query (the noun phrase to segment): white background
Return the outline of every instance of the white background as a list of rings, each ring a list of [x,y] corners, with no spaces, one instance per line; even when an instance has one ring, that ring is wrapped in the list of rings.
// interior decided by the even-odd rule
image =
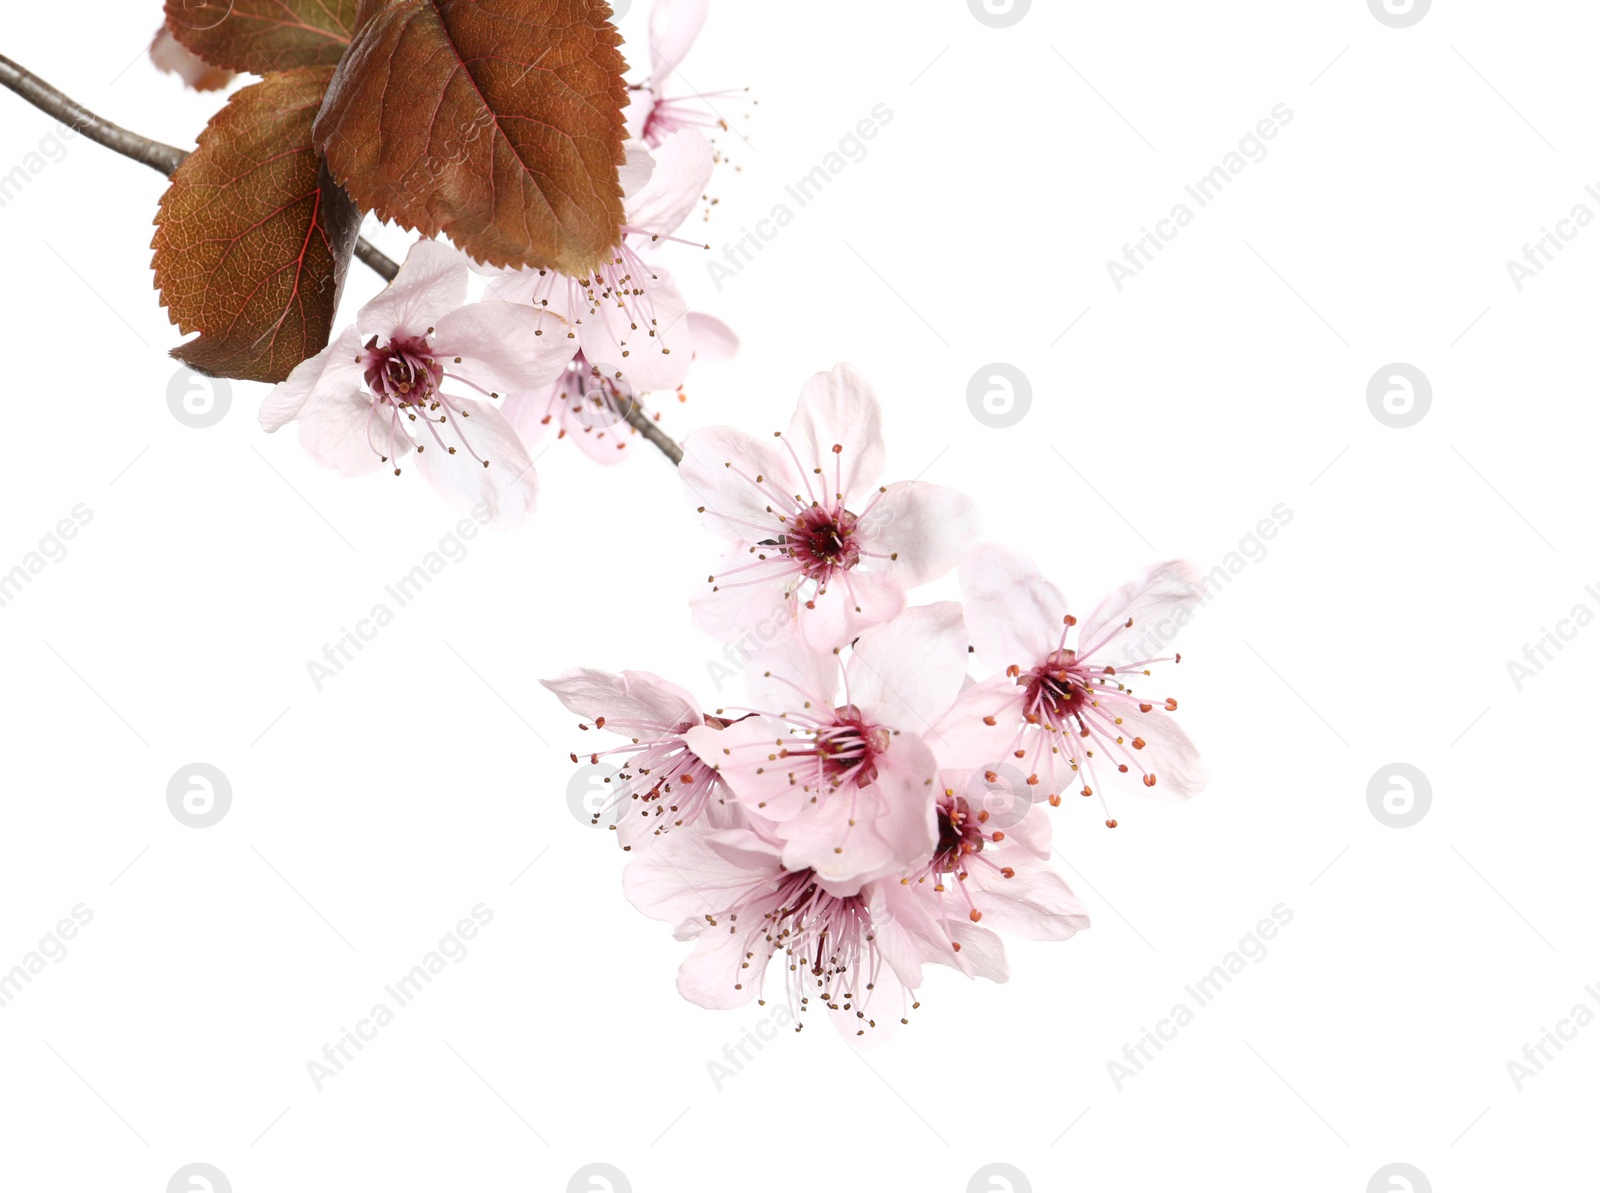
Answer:
[[[1591,1187],[1600,1027],[1584,1031],[1518,1092],[1506,1066],[1600,982],[1593,924],[1594,781],[1583,760],[1599,630],[1585,630],[1519,692],[1505,665],[1591,594],[1597,228],[1587,229],[1519,293],[1505,266],[1600,183],[1592,116],[1596,14],[1585,4],[1440,3],[1414,28],[1387,28],[1362,2],[1034,6],[1013,28],[986,28],[964,3],[721,3],[672,90],[752,84],[758,108],[732,102],[710,239],[719,254],[881,102],[894,118],[858,160],[720,293],[688,247],[670,257],[695,303],[735,324],[744,354],[698,373],[667,426],[782,427],[806,375],[846,359],[874,377],[888,410],[890,474],[966,487],[982,502],[991,534],[1033,552],[1082,610],[1147,562],[1180,554],[1216,566],[1281,502],[1294,519],[1188,628],[1173,690],[1214,774],[1209,791],[1183,807],[1115,797],[1116,833],[1082,800],[1054,812],[1058,845],[1095,925],[1069,944],[1015,943],[1007,987],[933,974],[917,1018],[889,1046],[860,1055],[822,1026],[772,1042],[719,1091],[706,1068],[761,1015],[701,1011],[672,988],[682,947],[623,901],[615,846],[567,811],[575,723],[536,683],[571,665],[646,668],[715,697],[706,668],[722,648],[690,632],[684,601],[717,554],[657,457],[603,473],[565,444],[541,457],[542,515],[526,533],[483,536],[336,679],[315,690],[305,666],[446,535],[457,517],[414,477],[343,482],[256,425],[261,386],[234,385],[230,414],[207,431],[180,425],[165,404],[177,337],[152,293],[147,245],[162,179],[79,138],[4,207],[7,385],[0,571],[15,565],[79,502],[94,518],[0,615],[7,771],[0,845],[0,969],[14,965],[79,902],[94,920],[0,1015],[5,1188],[158,1190],[186,1163],[215,1164],[237,1189],[562,1189],[586,1163],[614,1164],[636,1190],[965,1189],[984,1164],[1014,1164],[1036,1189],[1363,1190],[1385,1164],[1414,1164],[1438,1191]],[[221,99],[187,94],[140,59],[159,7],[88,0],[69,19],[37,3],[8,14],[5,50],[112,120],[186,146]],[[319,1093],[305,1067],[479,902],[495,917],[452,967]],[[1295,915],[1270,948],[1119,1092],[1106,1068],[1279,903]],[[1294,120],[1120,293],[1105,267],[1281,102]],[[1410,430],[1385,427],[1367,408],[1367,381],[1389,362],[1411,362],[1432,380],[1432,410]],[[998,360],[1032,379],[1032,410],[1008,431],[984,427],[967,408],[968,378]],[[198,760],[226,772],[234,803],[219,825],[196,831],[167,811],[168,778]],[[1431,780],[1432,810],[1415,828],[1388,828],[1367,807],[1368,780],[1400,760]],[[0,172],[22,162],[51,129],[43,115],[1,94]],[[354,266],[346,318],[377,281]]]

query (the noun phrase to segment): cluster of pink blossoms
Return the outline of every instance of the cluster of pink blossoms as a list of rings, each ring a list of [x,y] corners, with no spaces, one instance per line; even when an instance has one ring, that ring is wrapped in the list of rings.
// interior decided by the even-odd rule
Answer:
[[[588,729],[623,739],[587,759],[615,766],[607,815],[630,858],[624,882],[629,900],[694,945],[677,978],[681,994],[704,1007],[735,1008],[781,985],[795,1013],[820,1005],[852,1036],[904,1020],[928,963],[1001,982],[1009,973],[1000,933],[1064,941],[1089,924],[1083,907],[1051,865],[1050,806],[1125,780],[1135,793],[1181,801],[1206,781],[1197,751],[1173,718],[1176,701],[1143,693],[1154,666],[1179,659],[1145,657],[1141,645],[1200,597],[1200,576],[1186,563],[1156,565],[1080,619],[1028,558],[982,540],[976,509],[962,493],[916,481],[885,484],[881,409],[865,379],[845,365],[807,384],[789,429],[765,440],[717,427],[689,436],[680,472],[690,503],[726,550],[691,609],[699,627],[732,642],[760,623],[769,644],[745,668],[746,705],[706,711],[691,693],[650,673],[572,670],[545,684]],[[958,570],[963,600],[912,605],[911,591]]]
[[[646,394],[681,391],[693,361],[725,359],[737,351],[738,339],[719,319],[690,311],[672,276],[656,255],[704,201],[718,155],[702,130],[721,124],[706,108],[708,96],[668,97],[668,82],[705,23],[707,0],[659,0],[650,18],[650,78],[632,87],[626,162],[620,173],[626,220],[610,260],[590,275],[572,278],[546,270],[481,268],[446,243],[426,239],[413,245],[394,282],[358,312],[354,324],[272,390],[259,415],[269,433],[296,421],[303,447],[316,462],[351,477],[388,470],[399,476],[414,468],[443,496],[463,507],[487,509],[490,524],[518,528],[534,512],[538,488],[530,451],[549,431],[574,440],[593,460],[612,465],[627,456]],[[467,302],[474,273],[486,277],[483,300]]]

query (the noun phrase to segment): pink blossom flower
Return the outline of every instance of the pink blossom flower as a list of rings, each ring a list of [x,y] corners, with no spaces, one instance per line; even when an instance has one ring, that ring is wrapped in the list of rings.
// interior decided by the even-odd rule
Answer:
[[[850,895],[833,894],[814,872],[786,868],[778,844],[752,820],[750,827],[710,830],[701,826],[660,837],[636,855],[624,875],[624,893],[643,913],[675,925],[675,937],[695,944],[678,971],[678,990],[688,1001],[711,1009],[732,1009],[758,997],[766,1005],[766,973],[774,957],[783,957],[781,984],[800,1031],[804,1013],[820,1003],[843,1033],[859,1037],[871,1029],[906,1021],[926,961],[974,972],[974,958],[986,976],[1004,975],[1003,949],[994,934],[965,920],[943,926],[913,889],[893,881],[869,885]]]
[[[1143,791],[1158,799],[1183,800],[1200,791],[1206,782],[1205,768],[1193,744],[1171,715],[1178,701],[1135,694],[1133,677],[1149,677],[1152,664],[1179,661],[1180,656],[1148,657],[1149,640],[1169,641],[1201,594],[1201,580],[1194,567],[1178,560],[1159,564],[1108,596],[1080,626],[1058,590],[1041,576],[1031,561],[1000,546],[984,546],[975,551],[961,572],[968,631],[981,662],[1005,672],[979,688],[992,702],[982,726],[966,726],[978,738],[997,731],[1006,756],[1018,759],[1041,794],[1057,805],[1065,788],[1076,785],[1084,796],[1103,794],[1100,783],[1114,774],[1139,774]],[[1076,647],[1066,645],[1072,627],[1078,627]]]
[[[971,500],[954,490],[915,481],[879,486],[885,455],[879,404],[866,380],[850,366],[841,365],[807,383],[788,431],[771,444],[728,428],[709,428],[689,435],[679,473],[689,497],[712,531],[733,545],[710,579],[708,591],[694,601],[695,622],[726,642],[745,638],[759,621],[797,623],[814,649],[827,651],[847,643],[867,627],[891,620],[905,607],[906,591],[940,577],[962,561],[978,534],[978,516]]]
[[[712,151],[702,134],[689,130],[668,136],[654,155],[630,145],[628,165],[623,172],[626,219],[613,259],[587,278],[573,278],[548,270],[488,270],[491,294],[505,301],[529,305],[558,315],[568,322],[568,358],[580,349],[589,362],[609,376],[621,377],[636,393],[672,389],[684,381],[694,354],[693,330],[684,298],[666,268],[640,255],[648,246],[670,237],[700,202],[713,168]]]
[[[269,433],[298,420],[301,443],[316,462],[351,478],[389,465],[398,476],[409,459],[441,494],[468,508],[486,504],[492,524],[517,526],[534,510],[537,488],[531,461],[515,430],[486,399],[551,382],[568,359],[559,319],[528,308],[494,300],[464,306],[470,270],[464,257],[447,245],[423,239],[413,246],[395,281],[359,311],[354,324],[272,390],[260,410],[260,422]],[[447,382],[482,396],[466,397],[445,390]]]
[[[619,675],[591,669],[573,669],[542,683],[572,712],[588,720],[579,728],[608,731],[628,739],[627,744],[590,753],[590,762],[614,761],[619,770],[613,782],[613,794],[600,813],[617,812],[616,828],[624,850],[632,850],[651,835],[694,824],[721,804],[725,797],[719,777],[686,744],[684,735],[695,726],[726,724],[717,718],[704,718],[690,693],[648,672],[626,671]]]
[[[657,0],[651,11],[648,34],[651,72],[648,82],[633,86],[634,101],[625,112],[630,133],[654,148],[676,132],[686,129],[729,128],[725,121],[711,109],[709,100],[741,96],[744,90],[727,90],[667,97],[666,88],[669,77],[679,73],[679,67],[703,29],[707,17],[709,0]]]
[[[638,433],[626,420],[627,413],[636,408],[645,410],[641,396],[620,372],[605,373],[579,350],[557,380],[541,390],[516,393],[507,398],[502,409],[530,449],[554,426],[558,438],[571,438],[590,458],[603,465],[617,464],[628,458]],[[696,361],[729,359],[737,352],[738,338],[722,321],[695,311],[687,316]],[[660,419],[646,410],[647,417]],[[679,397],[685,399],[680,386]]]
[[[693,727],[684,734],[687,744],[720,775],[745,812],[768,823],[788,871],[812,871],[831,895],[853,895],[874,879],[900,875],[933,857],[939,838],[935,799],[938,762],[926,739],[955,702],[966,680],[967,641],[959,605],[946,603],[904,611],[894,622],[864,632],[843,664],[837,655],[812,652],[798,636],[760,658],[751,668],[765,668],[750,683],[752,697],[767,710],[717,730]]]
[[[944,924],[954,917],[1037,940],[1066,940],[1090,925],[1087,912],[1061,877],[1049,865],[1051,830],[1048,818],[1030,805],[1021,805],[1007,815],[995,816],[973,792],[984,788],[968,771],[942,771],[936,806],[939,836],[932,858],[901,881],[930,893],[938,906],[937,918]]]

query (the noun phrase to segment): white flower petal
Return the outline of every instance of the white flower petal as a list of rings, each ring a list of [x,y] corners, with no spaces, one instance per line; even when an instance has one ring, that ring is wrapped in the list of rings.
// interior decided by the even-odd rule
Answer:
[[[650,53],[652,62],[652,81],[658,85],[680,64],[701,32],[707,17],[709,0],[656,0],[651,12],[649,26]]]
[[[969,634],[982,663],[997,671],[1015,665],[1027,670],[1043,661],[1062,642],[1068,606],[1060,591],[1042,577],[1032,560],[997,544],[986,544],[976,549],[960,571]]]
[[[876,484],[884,469],[885,453],[880,406],[868,381],[853,367],[842,363],[829,373],[817,373],[805,386],[788,432],[789,442],[818,491],[818,497],[840,495],[851,505]],[[822,470],[817,474],[809,473],[814,467]]]
[[[474,511],[481,505],[484,523],[503,529],[514,529],[525,523],[534,511],[537,495],[537,477],[522,441],[499,411],[483,402],[456,402],[457,408],[471,412],[468,418],[456,417],[472,453],[458,443],[455,429],[447,424],[436,424],[442,445],[425,429],[418,437],[425,449],[408,457],[440,494],[463,509]],[[457,447],[454,455],[448,452],[449,445]]]
[[[494,300],[462,306],[437,321],[434,341],[437,357],[448,375],[458,376],[481,389],[504,397],[511,392],[547,386],[560,376],[574,355],[573,345],[566,335],[568,329],[559,317],[535,307]]]
[[[466,257],[448,244],[432,240],[419,240],[411,249],[396,278],[357,313],[357,327],[363,337],[378,336],[389,339],[401,336],[420,337],[446,315],[466,302],[470,271]]]

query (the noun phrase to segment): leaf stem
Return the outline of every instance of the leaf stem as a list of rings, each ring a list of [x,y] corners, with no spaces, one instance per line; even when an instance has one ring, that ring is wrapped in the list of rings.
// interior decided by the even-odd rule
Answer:
[[[0,54],[0,85],[14,91],[29,103],[108,149],[170,176],[189,154],[185,150],[136,134],[97,115],[10,58]],[[624,414],[625,420],[676,467],[681,461],[684,452],[637,403],[630,403]],[[395,279],[400,265],[363,238],[357,241],[355,256],[389,282]]]

